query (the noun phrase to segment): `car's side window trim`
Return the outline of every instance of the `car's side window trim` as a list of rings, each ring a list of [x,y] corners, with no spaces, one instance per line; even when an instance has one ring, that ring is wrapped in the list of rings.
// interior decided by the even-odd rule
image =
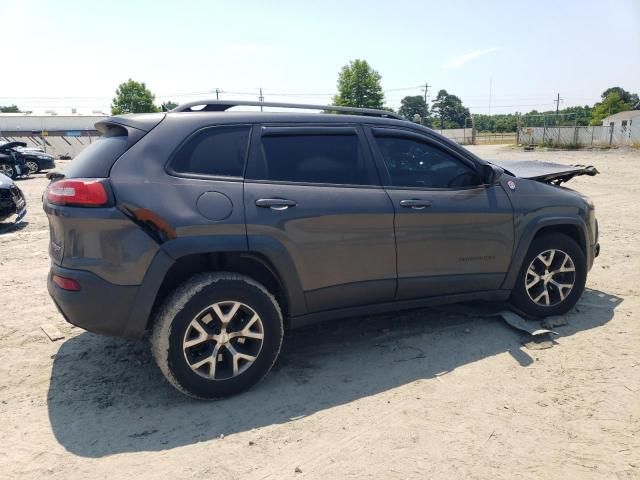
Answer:
[[[245,165],[244,182],[279,185],[288,185],[322,187],[333,187],[379,189],[383,188],[381,179],[373,158],[369,143],[361,126],[356,124],[342,124],[338,125],[332,124],[316,124],[298,125],[270,123],[266,124],[256,124],[251,136],[248,159]],[[294,136],[298,135],[303,136],[310,135],[318,136],[329,135],[356,135],[362,154],[365,167],[375,179],[375,184],[370,184],[326,183],[278,180],[251,178],[250,168],[262,160],[262,136]]]
[[[479,166],[477,163],[461,155],[445,145],[432,138],[417,132],[396,127],[378,127],[370,124],[367,129],[368,133],[367,137],[370,144],[371,151],[383,183],[383,186],[387,189],[409,190],[424,191],[428,190],[439,191],[450,191],[467,190],[481,188],[485,186],[483,183],[476,185],[460,187],[425,187],[403,186],[393,185],[390,174],[387,167],[382,153],[376,139],[378,137],[388,137],[405,138],[417,141],[441,150],[470,168],[482,178]]]
[[[262,136],[293,136],[297,135],[306,136],[319,135],[317,136],[330,135],[358,135],[358,129],[354,126],[336,126],[338,127],[312,126],[262,126],[261,131]]]
[[[234,182],[242,182],[244,178],[244,174],[246,170],[252,144],[254,125],[246,123],[241,123],[237,124],[226,124],[220,125],[218,124],[202,126],[192,132],[183,139],[172,151],[164,165],[164,169],[167,174],[173,177],[196,179],[216,180]],[[203,131],[216,128],[227,128],[229,127],[247,127],[249,131],[248,139],[245,151],[243,163],[242,174],[238,176],[212,175],[203,173],[191,172],[179,172],[171,167],[176,155],[186,143],[198,134]]]

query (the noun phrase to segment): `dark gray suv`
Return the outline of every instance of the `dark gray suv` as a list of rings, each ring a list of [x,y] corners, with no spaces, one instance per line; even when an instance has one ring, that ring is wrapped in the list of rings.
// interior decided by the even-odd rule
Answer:
[[[165,377],[183,393],[206,398],[233,394],[254,384],[268,372],[278,356],[285,329],[323,320],[469,300],[510,301],[514,307],[531,316],[559,315],[573,307],[584,289],[587,273],[599,251],[594,206],[587,198],[558,184],[578,175],[598,173],[593,168],[534,162],[489,163],[436,133],[384,111],[346,108],[264,103],[260,106],[327,109],[332,113],[271,113],[227,111],[234,107],[255,103],[214,101],[185,104],[168,113],[115,116],[95,125],[103,137],[78,155],[64,173],[52,175],[43,203],[49,220],[51,269],[47,288],[67,321],[93,332],[139,339],[149,329],[153,354]]]

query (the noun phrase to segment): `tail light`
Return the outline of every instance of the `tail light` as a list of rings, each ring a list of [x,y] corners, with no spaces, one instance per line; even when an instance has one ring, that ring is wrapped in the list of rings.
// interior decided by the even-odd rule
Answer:
[[[59,287],[64,290],[71,291],[80,291],[80,285],[76,280],[53,274],[52,277],[52,281]]]
[[[53,182],[47,187],[46,196],[48,202],[59,205],[76,206],[87,206],[91,207],[106,206],[109,204],[109,196],[105,184],[105,180],[93,179],[66,179]]]

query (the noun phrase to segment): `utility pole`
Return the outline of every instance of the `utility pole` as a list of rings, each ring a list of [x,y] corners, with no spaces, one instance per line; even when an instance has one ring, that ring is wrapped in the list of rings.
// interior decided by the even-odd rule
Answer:
[[[260,87],[259,92],[259,102],[264,102],[264,98],[262,90],[262,87]],[[261,113],[263,110],[263,108],[261,104],[260,109],[261,107]]]
[[[556,125],[558,125],[559,106],[559,103],[564,100],[561,98],[559,93],[557,93],[557,97],[554,101],[556,104]]]
[[[428,82],[425,82],[424,91],[424,99],[425,103],[427,103],[427,99],[428,89],[431,85],[428,84]]]
[[[216,96],[216,100],[219,100],[219,88],[216,88],[215,90]]]

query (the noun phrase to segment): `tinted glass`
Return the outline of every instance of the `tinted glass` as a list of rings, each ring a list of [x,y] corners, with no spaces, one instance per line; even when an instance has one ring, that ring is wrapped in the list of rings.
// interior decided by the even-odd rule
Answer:
[[[302,135],[280,136],[264,136],[262,140],[264,163],[257,170],[255,178],[277,181],[285,181],[307,183],[318,183],[368,185],[375,181],[365,164],[365,160],[362,154],[358,137],[354,135]]]
[[[82,150],[64,169],[64,173],[67,178],[79,178],[81,177],[94,178],[108,177],[110,169],[118,158],[127,150],[128,138],[124,129],[110,129],[108,132]]]
[[[377,137],[376,140],[382,153],[393,186],[433,188],[456,188],[474,186],[482,183],[476,172],[464,163],[443,150],[423,142],[401,137]]]
[[[180,173],[191,173],[218,176],[242,177],[250,132],[250,126],[234,126],[232,127],[213,127],[201,130],[188,139],[186,143],[179,148],[170,164],[173,171]]]

